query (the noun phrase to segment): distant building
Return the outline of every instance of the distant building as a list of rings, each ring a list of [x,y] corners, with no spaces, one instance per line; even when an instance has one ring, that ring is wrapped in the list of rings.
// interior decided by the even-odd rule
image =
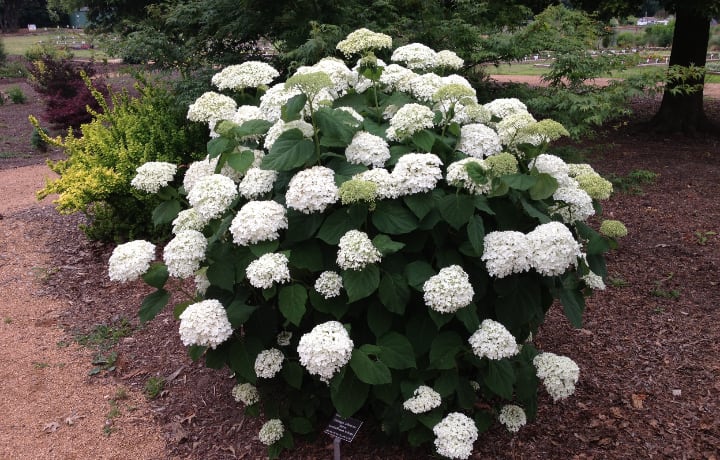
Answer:
[[[657,24],[668,25],[670,20],[666,19],[658,19],[654,17],[644,17],[638,19],[636,24],[639,26],[653,25]]]

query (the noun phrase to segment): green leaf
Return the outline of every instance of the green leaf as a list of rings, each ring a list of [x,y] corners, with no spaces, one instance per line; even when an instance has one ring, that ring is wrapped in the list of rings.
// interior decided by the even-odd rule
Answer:
[[[210,140],[207,144],[207,151],[211,159],[217,157],[223,153],[232,151],[236,144],[234,140],[227,137],[218,137]]]
[[[255,359],[263,347],[262,343],[255,337],[247,335],[241,340],[233,341],[230,346],[229,355],[229,367],[239,376],[249,383],[256,383],[257,379],[254,368]]]
[[[143,275],[142,274],[142,279],[149,285],[157,289],[162,289],[169,277],[167,266],[165,264],[157,262],[151,265],[148,271]]]
[[[417,356],[421,356],[428,352],[433,339],[437,334],[437,328],[428,315],[423,312],[422,314],[417,314],[409,319],[405,330],[405,334],[412,344]]]
[[[442,327],[450,322],[454,317],[454,313],[441,313],[436,311],[432,309],[428,309],[428,314],[435,324],[438,330],[442,328]]]
[[[307,100],[307,96],[301,93],[289,99],[285,106],[282,107],[281,112],[281,117],[284,122],[287,122],[300,119],[301,117],[301,112],[304,108],[306,104]]]
[[[432,151],[433,145],[435,142],[435,134],[426,129],[417,132],[412,135],[412,142],[422,151],[428,153]]]
[[[392,327],[392,322],[393,318],[390,312],[380,303],[376,302],[373,302],[368,306],[366,315],[368,327],[376,337],[382,336],[384,334]]]
[[[491,391],[504,399],[511,400],[513,393],[513,386],[516,380],[515,374],[511,363],[505,359],[500,360],[489,360],[488,372],[485,377],[484,382]]]
[[[333,147],[344,147],[350,144],[355,133],[356,129],[350,126],[349,122],[357,121],[348,113],[341,110],[333,110],[326,108],[321,108],[314,113],[313,117],[322,135],[320,141],[321,145]]]
[[[372,243],[384,256],[397,252],[405,247],[405,243],[397,242],[392,240],[389,236],[382,234],[378,234],[373,238]]]
[[[418,228],[418,221],[414,214],[397,202],[393,201],[381,201],[377,203],[375,211],[372,214],[372,223],[380,232],[392,235],[403,234],[411,232]]]
[[[266,254],[275,252],[279,246],[279,240],[273,240],[269,241],[262,241],[248,246],[248,248],[253,255],[258,258]]]
[[[253,163],[255,159],[253,152],[249,150],[245,150],[241,152],[231,152],[228,157],[227,161],[230,166],[237,171],[244,174],[250,168]]]
[[[478,185],[482,185],[487,183],[489,179],[486,170],[479,164],[474,162],[470,162],[465,165],[465,169],[468,175],[473,182]]]
[[[270,153],[263,158],[261,165],[262,169],[270,169],[278,171],[288,171],[300,167],[309,162],[315,157],[315,145],[311,140],[304,138],[303,133],[298,129],[292,129],[283,132],[272,146]]]
[[[525,174],[512,174],[510,175],[506,175],[499,178],[498,179],[506,184],[511,188],[523,191],[526,191],[535,186],[538,180],[538,176],[529,175]]]
[[[378,294],[384,308],[393,313],[401,315],[405,312],[405,309],[410,299],[410,290],[405,280],[401,275],[389,273],[383,273],[380,281]]]
[[[463,194],[450,194],[441,199],[439,208],[442,216],[454,229],[458,229],[468,222],[475,212],[474,199],[472,196]]]
[[[197,361],[204,353],[207,348],[207,347],[200,346],[196,345],[192,345],[188,347],[188,354],[192,361]]]
[[[360,381],[355,375],[346,368],[338,375],[333,378],[330,385],[331,393],[331,400],[335,408],[340,415],[345,418],[350,417],[356,413],[365,403],[370,389],[370,386]]]
[[[307,434],[311,433],[314,429],[312,423],[309,419],[302,417],[294,417],[289,420],[289,427],[292,432],[299,434]]]
[[[170,298],[170,293],[163,289],[159,289],[145,297],[141,305],[139,312],[139,317],[142,324],[154,318],[167,304]]]
[[[491,215],[495,215],[495,213],[490,206],[487,197],[483,195],[478,195],[474,197],[474,204],[476,209],[487,214]]]
[[[188,300],[188,301],[183,302],[176,305],[173,309],[173,317],[177,320],[179,319],[180,315],[184,312],[187,307],[193,303],[193,302]]]
[[[456,362],[455,358],[457,354],[461,352],[463,348],[463,340],[455,331],[446,331],[440,333],[433,341],[431,345],[429,357],[430,360],[429,369],[451,369],[456,367]]]
[[[447,397],[453,393],[456,389],[459,382],[459,377],[457,368],[451,368],[453,369],[446,370],[440,373],[439,377],[435,381],[433,387],[442,397]]]
[[[424,283],[432,276],[436,274],[434,270],[430,264],[424,261],[416,261],[407,265],[405,269],[405,274],[409,285],[417,290],[422,291]]]
[[[230,322],[233,328],[236,328],[245,323],[249,319],[253,312],[257,310],[259,306],[247,305],[243,301],[236,300],[231,303],[227,308],[227,315]]]
[[[310,301],[314,309],[322,313],[326,313],[332,315],[339,320],[346,314],[349,309],[349,305],[345,295],[341,295],[333,298],[326,299],[314,289],[310,289],[309,294]]]
[[[302,367],[297,361],[293,361],[285,360],[282,367],[281,374],[284,380],[292,387],[298,390],[302,388],[302,384],[303,376],[304,371]]]
[[[558,183],[556,179],[547,173],[541,173],[536,176],[538,181],[529,189],[530,197],[534,200],[542,200],[550,197],[554,194],[558,187]]]
[[[323,267],[323,254],[320,245],[312,239],[292,248],[289,261],[290,265],[297,268],[317,272],[322,271]]]
[[[371,264],[360,270],[346,270],[342,272],[343,284],[348,296],[348,302],[351,303],[369,296],[377,290],[380,282],[380,271],[377,265]]]
[[[520,200],[522,206],[525,211],[529,216],[537,219],[541,223],[547,223],[551,222],[551,218],[545,213],[538,209],[536,205],[528,201],[523,197],[521,197]]]
[[[477,215],[470,218],[468,222],[467,228],[468,240],[474,250],[477,254],[482,255],[484,248],[484,240],[485,232],[483,218]]]
[[[288,229],[285,233],[286,236],[285,243],[304,242],[311,238],[322,224],[324,220],[325,216],[319,213],[305,214],[295,210],[289,209],[287,213],[288,221]]]
[[[344,234],[353,229],[357,229],[361,222],[365,220],[366,213],[357,211],[358,208],[340,208],[328,216],[318,232],[317,237],[323,241],[331,245],[337,245]],[[351,213],[351,209],[356,210]]]
[[[515,274],[500,279],[496,279],[494,283],[495,290],[498,296],[495,302],[495,311],[498,321],[505,325],[509,330],[519,329],[536,319],[543,317],[541,286],[536,276],[531,274]]]
[[[477,307],[475,304],[471,304],[463,308],[462,308],[455,313],[455,316],[462,322],[466,329],[469,333],[473,333],[477,330],[481,323],[480,319],[477,312]]]
[[[352,350],[352,355],[349,364],[355,373],[358,379],[363,382],[372,385],[379,385],[391,383],[392,377],[389,369],[385,364],[380,361],[373,360],[370,356],[358,348]]]
[[[377,357],[391,369],[401,369],[416,368],[415,353],[409,340],[404,336],[396,332],[392,331],[377,339],[377,344],[381,350]]]
[[[167,223],[171,223],[178,215],[182,208],[181,203],[177,200],[171,200],[160,203],[152,212],[152,221],[155,226],[159,226]]]
[[[582,317],[585,306],[585,299],[582,293],[577,289],[566,289],[564,288],[559,290],[559,297],[562,304],[565,315],[572,325],[577,328],[582,328]]]
[[[255,120],[251,120],[245,121],[242,125],[234,127],[231,132],[235,137],[240,138],[253,135],[264,135],[273,124],[274,123],[264,120],[253,119]]]
[[[298,327],[306,311],[306,304],[308,297],[306,289],[302,285],[296,284],[295,285],[285,286],[280,289],[278,300],[279,304],[279,308],[284,317]]]
[[[435,204],[432,193],[426,193],[407,195],[403,197],[403,201],[418,219],[423,219],[435,206]]]
[[[206,275],[210,283],[224,290],[232,292],[234,288],[235,280],[235,265],[233,260],[229,258],[224,258],[213,261],[208,268]]]

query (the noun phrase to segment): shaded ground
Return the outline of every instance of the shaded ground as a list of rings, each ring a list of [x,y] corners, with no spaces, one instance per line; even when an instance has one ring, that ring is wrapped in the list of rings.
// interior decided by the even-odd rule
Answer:
[[[602,173],[623,179],[630,192],[618,193],[604,205],[606,216],[624,221],[631,233],[608,259],[610,277],[608,289],[589,299],[583,329],[574,330],[555,307],[536,340],[538,348],[570,356],[581,366],[581,376],[575,396],[555,405],[543,394],[537,420],[513,436],[497,425],[476,443],[474,458],[527,459],[625,459],[629,458],[716,459],[720,448],[720,334],[719,250],[720,246],[720,145],[717,140],[691,140],[681,137],[661,138],[632,133],[632,124],[580,146],[584,159]],[[150,323],[139,327],[135,318],[141,298],[149,291],[142,284],[118,285],[107,280],[106,263],[112,248],[87,241],[75,226],[81,218],[58,216],[50,207],[41,207],[32,212],[13,214],[12,219],[31,229],[43,227],[51,248],[47,265],[53,269],[44,280],[42,296],[64,304],[56,316],[68,340],[101,324],[112,325],[126,318],[136,327],[131,337],[123,338],[114,349],[119,354],[114,371],[102,371],[88,382],[110,382],[140,391],[151,376],[167,380],[162,393],[150,403],[153,417],[166,438],[166,458],[218,459],[263,458],[264,450],[256,438],[259,421],[245,416],[229,394],[234,382],[225,371],[211,371],[188,359],[177,335],[177,323],[167,310]],[[374,437],[372,426],[364,426],[358,439],[343,448],[343,459],[427,458],[429,453],[384,445]],[[332,458],[330,438],[321,434],[285,458]],[[638,186],[627,175],[641,169],[659,174],[654,183]],[[716,120],[720,118],[720,103],[710,100],[708,110]],[[638,120],[652,113],[652,104],[640,108]]]

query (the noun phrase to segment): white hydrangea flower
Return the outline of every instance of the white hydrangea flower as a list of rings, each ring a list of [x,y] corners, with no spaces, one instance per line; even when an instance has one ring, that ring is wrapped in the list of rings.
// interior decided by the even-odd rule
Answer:
[[[486,267],[490,275],[498,278],[502,278],[511,274],[520,273],[527,271],[531,268],[530,259],[530,254],[526,235],[521,232],[513,231],[495,231],[485,235],[484,241],[484,250],[481,259],[486,263]]]
[[[500,98],[484,104],[485,108],[489,110],[492,116],[502,119],[516,112],[527,112],[527,107],[521,100],[514,98]]]
[[[268,289],[275,283],[283,283],[291,281],[288,264],[288,257],[281,253],[269,253],[263,255],[256,260],[250,263],[246,269],[247,278],[251,285],[257,288]]]
[[[492,184],[490,178],[483,184],[477,184],[470,178],[466,168],[467,163],[471,163],[479,165],[483,170],[487,171],[489,169],[483,160],[473,157],[469,157],[450,164],[447,169],[446,182],[450,185],[464,188],[465,189],[472,194],[483,194],[489,192]]]
[[[537,134],[533,135],[528,133],[525,129],[533,124],[537,123],[533,116],[528,112],[516,112],[504,118],[497,123],[495,128],[502,144],[506,146],[515,146],[520,144],[527,143],[534,145],[539,145],[543,142],[543,138]]]
[[[354,344],[347,331],[342,324],[336,321],[328,321],[314,327],[310,332],[303,335],[300,339],[297,349],[301,365],[312,375],[318,375],[321,380],[326,383],[343,367],[348,363],[351,357]]]
[[[258,378],[273,378],[277,373],[281,371],[285,357],[281,351],[272,347],[271,349],[261,351],[256,358],[254,365],[254,370]]]
[[[489,319],[485,319],[481,324],[476,332],[470,337],[468,341],[472,347],[475,354],[480,358],[487,358],[493,360],[498,360],[516,355],[520,350],[513,335],[499,322]]]
[[[441,269],[439,273],[429,278],[423,285],[424,301],[432,309],[441,313],[453,313],[470,304],[474,295],[474,290],[469,280],[469,275],[458,265],[453,265]]]
[[[188,193],[191,192],[196,183],[203,178],[214,174],[217,164],[217,159],[210,159],[207,156],[206,159],[196,161],[191,163],[186,170],[183,181],[183,186]]]
[[[366,266],[370,264],[380,262],[381,258],[381,253],[372,243],[367,234],[358,230],[350,230],[341,237],[338,244],[337,263],[340,268],[347,270],[361,270]]]
[[[228,319],[226,310],[218,300],[212,299],[208,299],[188,306],[179,317],[180,321],[179,332],[182,343],[187,346],[195,345],[200,346],[209,347],[213,349],[224,342],[232,335],[233,331],[232,327]]]
[[[109,259],[109,263],[108,272],[110,280],[123,282],[135,280],[147,272],[151,263],[155,257],[155,245],[149,242],[142,240],[137,240],[119,245],[114,249]]]
[[[605,290],[606,286],[602,277],[591,271],[587,274],[582,277],[588,287],[594,290]]]
[[[460,102],[455,105],[455,114],[451,121],[463,125],[477,123],[485,124],[489,122],[492,116],[489,110],[482,105],[478,104]]]
[[[259,432],[259,440],[264,444],[269,446],[273,444],[282,439],[285,430],[282,421],[279,419],[272,419],[263,424]]]
[[[478,430],[474,422],[470,417],[458,412],[454,412],[449,414],[440,422],[433,427],[433,432],[436,437],[434,442],[436,450],[438,454],[451,459],[468,459],[472,453],[474,443],[478,437]]]
[[[442,161],[434,154],[409,153],[404,155],[398,160],[392,173],[393,178],[396,182],[400,196],[427,192],[433,190],[436,186],[438,180],[442,179],[442,173],[441,169]]]
[[[411,87],[413,96],[420,101],[425,102],[431,102],[433,99],[433,95],[445,84],[442,77],[433,73],[417,74],[409,80],[409,84]]]
[[[136,169],[137,174],[131,181],[131,186],[139,190],[151,193],[157,193],[161,188],[166,186],[172,181],[177,170],[177,165],[166,162],[147,162]]]
[[[277,335],[276,339],[278,346],[283,346],[281,347],[289,346],[293,333],[289,331],[282,331]]]
[[[388,48],[392,48],[392,38],[388,35],[371,31],[365,28],[361,28],[352,32],[343,40],[338,43],[336,48],[346,56],[348,57],[355,54],[360,54],[366,51]]]
[[[201,231],[207,222],[197,212],[194,208],[189,208],[179,212],[177,216],[172,223],[172,233],[176,235],[183,230],[192,230]]]
[[[473,157],[482,158],[502,152],[502,147],[500,139],[496,132],[491,128],[479,123],[474,123],[461,126],[461,134],[455,149]]]
[[[436,53],[435,58],[434,67],[439,67],[448,69],[457,70],[462,68],[464,64],[464,60],[458,56],[455,52],[448,50],[441,50]]]
[[[208,123],[224,119],[232,119],[237,107],[236,102],[230,97],[210,91],[203,94],[193,103],[189,107],[187,118],[191,121]]]
[[[411,88],[409,85],[409,81],[417,75],[412,70],[397,64],[390,64],[384,67],[382,74],[380,77],[380,83],[386,87],[390,91],[395,91],[410,92]]]
[[[330,205],[336,202],[339,198],[338,189],[335,184],[334,173],[332,169],[321,166],[314,166],[314,167],[300,171],[291,179],[286,192],[286,204],[288,208],[294,209],[306,214],[317,212],[322,212]]]
[[[173,239],[165,246],[163,256],[164,261],[167,266],[169,275],[180,278],[187,278],[193,275],[198,270],[200,263],[205,257],[205,253],[207,246],[207,241],[203,234],[195,230],[184,230],[177,233]]]
[[[278,172],[273,170],[267,170],[253,167],[248,170],[238,186],[238,189],[241,196],[249,200],[256,199],[270,192],[273,188],[275,182],[278,176]]]
[[[327,57],[322,59],[315,64],[309,67],[302,67],[297,70],[296,74],[319,72],[323,72],[329,76],[333,84],[332,92],[334,95],[341,96],[346,93],[349,87],[353,86],[356,82],[356,75],[342,60],[331,57]]]
[[[588,174],[598,174],[591,165],[586,163],[567,163],[569,176],[574,178],[581,175]]]
[[[365,131],[357,131],[352,140],[345,150],[345,155],[349,163],[356,164],[361,164],[374,167],[382,167],[387,160],[390,159],[390,151],[389,146],[386,141],[382,138]]]
[[[527,246],[529,253],[530,264],[539,273],[545,276],[555,276],[563,274],[566,270],[577,263],[577,258],[582,256],[581,247],[565,224],[558,222],[550,222],[538,226],[527,235]]]
[[[204,296],[207,290],[211,285],[210,281],[207,277],[207,266],[198,270],[195,274],[194,283],[195,281],[195,289],[197,294]]]
[[[376,168],[360,173],[353,176],[353,180],[363,180],[375,183],[377,187],[376,194],[376,198],[381,199],[392,199],[400,196],[400,191],[398,187],[398,182],[395,177],[385,169],[381,168]]]
[[[412,43],[407,45],[401,46],[395,49],[390,59],[395,62],[402,62],[409,68],[422,70],[431,68],[435,66],[437,52],[425,45],[418,43]]]
[[[333,271],[324,271],[319,276],[314,285],[315,290],[327,299],[339,296],[343,287],[343,281],[341,276],[337,273]]]
[[[300,130],[305,138],[312,138],[314,133],[314,129],[312,125],[302,120],[294,120],[287,123],[280,119],[275,122],[275,123],[268,131],[265,138],[264,146],[269,152],[277,140],[283,133],[291,129],[296,129]]]
[[[279,72],[269,64],[259,61],[247,61],[240,64],[228,66],[218,73],[213,76],[211,82],[219,89],[241,90],[245,88],[255,88],[268,85],[279,76]]]
[[[549,394],[553,397],[554,401],[562,400],[573,394],[575,390],[575,385],[579,378],[579,368],[575,362],[570,358],[547,352],[543,352],[536,356],[533,360],[537,377],[542,380],[545,387]]]
[[[434,113],[431,109],[423,105],[412,103],[404,104],[390,119],[390,125],[386,132],[387,138],[392,141],[401,141],[424,129],[433,127]]]
[[[360,58],[352,69],[357,78],[354,88],[357,93],[361,94],[374,85],[374,82],[362,75],[362,67],[366,64],[368,60],[371,61],[373,66],[379,68],[386,68],[387,64],[382,60],[372,56],[370,57],[366,57]]]
[[[270,200],[268,201],[250,201],[243,205],[233,220],[229,228],[230,231],[233,236],[233,242],[238,245],[245,246],[264,241],[271,241],[279,238],[279,231],[288,227],[288,222],[285,208],[280,204],[274,201]]]
[[[241,125],[246,122],[252,120],[263,120],[262,113],[259,107],[254,105],[243,105],[238,107],[232,119],[230,120],[239,125]]]
[[[258,391],[256,387],[249,383],[242,383],[234,386],[232,390],[232,395],[236,402],[240,402],[247,406],[252,406],[260,401],[260,396]]]
[[[560,215],[565,223],[572,223],[579,221],[584,222],[591,216],[595,214],[595,209],[590,195],[584,190],[576,186],[560,186],[553,194],[553,199],[562,202],[550,207],[549,211]]]
[[[232,179],[221,174],[214,174],[199,179],[187,196],[188,201],[202,219],[207,221],[219,217],[231,204],[238,194],[237,187]]]
[[[403,403],[403,408],[415,414],[419,414],[427,412],[440,406],[442,402],[442,399],[440,394],[430,387],[423,385],[421,385],[414,391],[413,396]]]
[[[569,165],[561,158],[551,154],[541,154],[530,162],[528,166],[531,168],[537,168],[538,172],[548,174],[557,180],[560,187],[572,185],[576,185],[576,182],[569,177]]]
[[[281,108],[294,96],[301,94],[301,91],[297,88],[285,88],[285,83],[279,83],[272,86],[261,96],[259,107],[263,119],[274,123],[281,118]]]
[[[502,407],[498,417],[498,421],[505,426],[511,432],[516,434],[522,426],[526,425],[527,419],[525,412],[522,408],[516,405],[509,404]]]

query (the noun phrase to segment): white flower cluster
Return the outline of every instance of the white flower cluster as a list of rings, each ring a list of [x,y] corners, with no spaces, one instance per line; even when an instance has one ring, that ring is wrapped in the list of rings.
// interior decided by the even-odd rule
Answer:
[[[376,198],[381,199],[392,199],[400,196],[400,192],[397,180],[386,169],[380,168],[376,168],[354,175],[353,180],[362,180],[372,182],[377,185],[376,194]]]
[[[542,380],[546,389],[555,401],[564,399],[573,394],[575,390],[575,385],[579,378],[579,368],[573,360],[567,357],[547,352],[543,352],[536,356],[533,360],[537,377]]]
[[[527,130],[527,128],[537,123],[533,116],[528,112],[520,112],[520,111],[507,116],[497,123],[496,127],[498,135],[503,145],[511,147],[526,143],[534,145],[540,145],[544,140],[542,136],[533,133]]]
[[[254,365],[254,369],[257,377],[264,378],[273,378],[282,368],[284,359],[284,355],[280,350],[273,348],[261,351],[256,358]]]
[[[550,207],[549,212],[559,214],[565,223],[572,223],[576,221],[584,221],[596,213],[591,196],[577,185],[576,181],[573,185],[559,187],[553,194],[553,199],[563,203],[558,203]]]
[[[236,102],[228,96],[210,91],[203,94],[193,103],[189,107],[187,118],[191,121],[209,123],[224,119],[232,119],[237,108]]]
[[[229,229],[233,237],[233,243],[244,246],[270,240],[275,240],[279,238],[279,230],[288,228],[288,222],[285,209],[282,205],[274,201],[271,200],[267,201],[250,201],[243,205],[232,221]]]
[[[192,163],[188,166],[183,179],[183,186],[188,193],[190,192],[198,181],[203,178],[211,175],[215,173],[215,169],[217,165],[217,159],[209,159],[209,157],[203,160],[199,160]]]
[[[465,104],[464,101],[460,103],[455,104],[455,114],[451,121],[455,122],[461,125],[473,123],[482,123],[484,124],[489,122],[492,116],[489,110],[480,104]]]
[[[386,141],[382,138],[365,131],[358,131],[353,137],[352,141],[347,147],[345,151],[345,155],[348,162],[354,164],[361,164],[378,168],[383,166],[386,161],[390,158],[390,150]]]
[[[271,191],[278,176],[278,171],[261,169],[256,167],[253,167],[248,170],[238,186],[238,189],[241,196],[249,200],[256,199]]]
[[[203,177],[197,181],[189,192],[187,196],[188,201],[202,219],[207,221],[219,217],[231,204],[238,194],[237,187],[232,179],[222,174],[211,174],[213,175]]]
[[[418,43],[412,43],[407,45],[401,46],[395,49],[391,56],[392,61],[404,63],[408,68],[422,70],[431,68],[435,66],[436,58],[436,52],[428,46]]]
[[[373,32],[365,28],[360,28],[351,33],[343,40],[338,43],[336,48],[346,56],[350,56],[354,54],[360,54],[366,51],[388,48],[392,48],[392,39],[389,35]]]
[[[498,231],[487,234],[484,240],[484,250],[482,258],[490,275],[500,278],[516,273],[520,273],[533,268],[539,273],[545,276],[556,276],[562,274],[570,267],[576,265],[578,257],[582,256],[581,247],[567,227],[562,222],[550,222],[539,226],[526,235],[516,231]]]
[[[411,78],[408,82],[411,90],[411,94],[417,99],[423,102],[429,102],[433,100],[433,97],[444,84],[442,77],[434,73],[418,74]]]
[[[341,237],[338,244],[337,263],[339,267],[345,270],[361,270],[366,266],[370,264],[380,262],[381,258],[381,252],[374,246],[366,233],[358,230],[350,230]]]
[[[322,59],[315,64],[309,67],[301,67],[296,71],[295,75],[306,73],[323,72],[329,77],[333,84],[333,88],[329,97],[333,99],[346,93],[349,87],[353,86],[357,81],[357,74],[347,67],[347,65],[340,59],[329,57]]]
[[[590,288],[594,290],[605,290],[606,286],[602,277],[591,271],[588,274],[583,276],[582,279],[586,284]]]
[[[207,277],[207,266],[198,270],[195,274],[194,280],[196,292],[200,295],[205,296],[207,289],[212,285]]]
[[[435,155],[430,153],[423,154],[419,153],[409,153],[404,155],[398,160],[392,173],[399,195],[403,196],[412,194],[428,192],[435,188],[438,180],[442,179],[442,172],[440,167],[442,163],[441,159]]]
[[[163,254],[163,259],[168,269],[169,275],[180,278],[187,278],[193,275],[198,270],[200,263],[205,257],[205,253],[207,246],[207,241],[203,234],[195,230],[184,230],[177,233],[173,239],[165,246]]]
[[[177,216],[172,223],[173,228],[172,233],[176,235],[183,230],[192,230],[201,231],[206,223],[206,220],[201,217],[194,208],[189,208],[179,212]]]
[[[161,188],[166,186],[172,181],[177,170],[177,165],[166,162],[147,162],[136,169],[137,174],[131,181],[131,186],[139,190],[151,193],[157,193]]]
[[[472,453],[474,443],[478,437],[478,430],[474,422],[470,417],[458,412],[454,412],[449,414],[433,427],[433,432],[436,437],[434,443],[438,454],[451,459],[467,459]]]
[[[343,281],[341,276],[337,273],[333,271],[324,271],[318,277],[314,285],[315,290],[326,299],[327,299],[339,296],[343,287]]]
[[[253,287],[264,289],[268,289],[272,287],[274,283],[283,283],[291,281],[287,256],[281,253],[269,253],[263,255],[256,260],[250,263],[246,269],[246,273],[248,280]]]
[[[434,67],[437,67],[450,69],[457,70],[462,68],[464,64],[464,60],[458,56],[455,52],[448,50],[442,50],[437,52],[435,56]]]
[[[441,313],[453,313],[470,304],[474,295],[474,290],[469,280],[469,275],[458,265],[453,265],[441,269],[439,273],[429,278],[423,285],[424,300],[427,305],[434,310]]]
[[[283,438],[284,432],[284,425],[280,419],[272,419],[263,424],[259,432],[259,440],[264,444],[269,446]]]
[[[252,120],[262,120],[262,113],[258,106],[250,105],[242,105],[237,108],[237,110],[232,119],[232,121],[238,125],[241,125],[246,122]]]
[[[465,188],[470,194],[483,194],[490,191],[492,184],[490,178],[483,184],[478,184],[471,179],[467,171],[466,166],[469,162],[477,165],[487,172],[489,168],[483,160],[473,157],[469,157],[450,164],[447,169],[446,178],[446,182],[450,185]]]
[[[351,357],[354,344],[347,331],[342,324],[336,321],[329,321],[314,327],[310,332],[303,335],[300,339],[297,349],[301,365],[312,375],[318,375],[323,382],[328,383],[335,373],[347,364]]]
[[[286,192],[286,204],[288,208],[294,209],[306,214],[317,212],[322,212],[330,205],[336,202],[339,198],[338,189],[335,184],[334,173],[332,169],[321,166],[314,166],[314,167],[300,171],[291,179]]]
[[[434,112],[426,106],[414,103],[409,103],[402,106],[394,115],[390,120],[390,125],[386,132],[387,138],[392,141],[401,141],[424,129],[434,127],[433,121],[435,116]]]
[[[301,93],[299,89],[295,88],[286,88],[284,83],[279,83],[269,88],[261,97],[259,107],[262,115],[261,119],[273,122],[273,123],[280,119],[282,108],[291,98]]]
[[[570,167],[566,162],[559,157],[549,154],[541,154],[530,162],[528,166],[531,168],[536,168],[539,172],[548,174],[557,180],[560,187],[567,186],[572,183],[569,176]]]
[[[440,406],[442,402],[442,399],[440,394],[430,387],[423,385],[421,385],[414,391],[413,396],[403,403],[403,408],[415,414],[419,414],[427,412]]]
[[[155,257],[155,245],[149,242],[142,240],[137,240],[119,245],[114,249],[109,259],[108,268],[108,272],[110,280],[124,282],[134,280],[146,273]]]
[[[260,396],[258,391],[256,387],[249,383],[242,383],[234,386],[232,390],[232,395],[236,402],[240,402],[247,406],[252,406],[260,401]]]
[[[269,85],[273,80],[279,76],[279,72],[267,63],[259,61],[247,61],[241,64],[228,66],[212,77],[211,83],[220,89],[241,90],[245,88],[256,88],[263,85]]]
[[[214,349],[225,341],[232,335],[233,331],[232,327],[228,319],[226,310],[218,300],[212,299],[208,299],[188,306],[179,317],[180,321],[179,332],[182,343],[187,346],[194,345],[208,347]]]
[[[412,89],[409,84],[409,81],[417,75],[412,70],[397,64],[390,64],[384,67],[382,75],[380,77],[380,83],[386,87],[390,91],[398,90],[399,91],[408,92]]]
[[[526,425],[527,419],[525,412],[522,408],[516,405],[509,404],[502,407],[497,420],[504,425],[505,425],[509,432],[516,433],[522,426]]]
[[[485,104],[484,107],[489,110],[492,116],[502,119],[516,112],[527,112],[527,107],[521,100],[514,98],[499,98]]]
[[[513,335],[499,322],[489,319],[485,319],[481,324],[476,332],[468,340],[473,349],[473,352],[480,358],[487,358],[491,360],[498,360],[516,355],[520,350]]]
[[[491,128],[483,124],[477,123],[472,123],[461,126],[461,134],[455,149],[473,157],[481,159],[501,152],[502,148],[501,141],[497,133]]]

